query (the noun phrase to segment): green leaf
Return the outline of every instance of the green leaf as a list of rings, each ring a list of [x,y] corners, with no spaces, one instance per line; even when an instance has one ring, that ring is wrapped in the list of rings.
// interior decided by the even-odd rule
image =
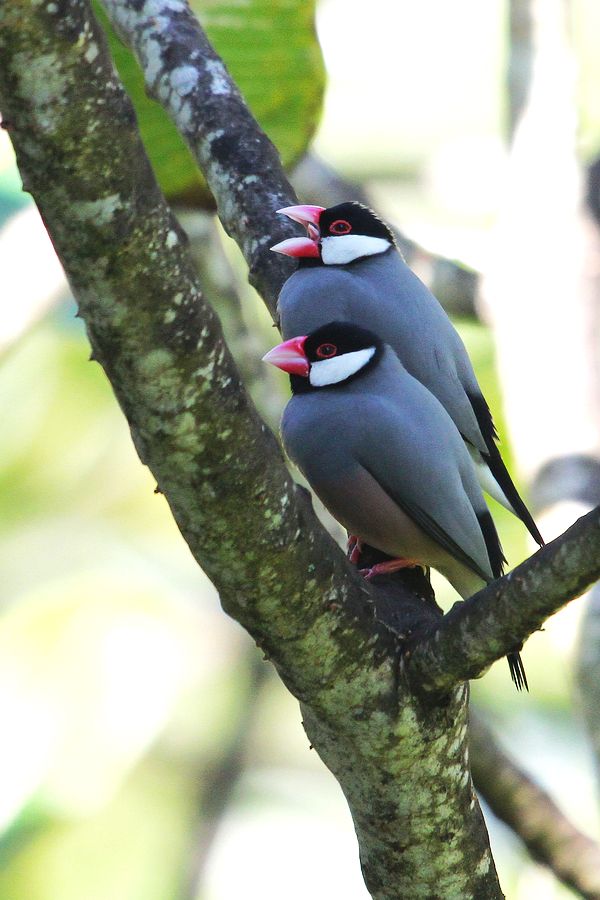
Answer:
[[[216,50],[222,57],[259,123],[279,150],[284,166],[292,166],[305,151],[318,124],[323,98],[325,77],[323,61],[314,26],[315,0],[191,0],[191,6]],[[98,0],[94,0],[95,13],[105,29],[116,66],[135,107],[142,138],[162,189],[168,197],[185,197],[203,204],[211,204],[210,194],[189,150],[161,106],[146,96],[142,73],[133,55],[115,35]]]

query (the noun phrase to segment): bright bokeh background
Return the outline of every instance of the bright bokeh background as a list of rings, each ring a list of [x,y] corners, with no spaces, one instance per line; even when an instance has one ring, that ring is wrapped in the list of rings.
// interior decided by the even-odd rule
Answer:
[[[0,554],[2,613],[0,620],[0,900],[193,900],[189,884],[196,866],[203,870],[198,898],[214,900],[261,896],[261,900],[365,900],[352,824],[339,787],[307,745],[298,708],[240,628],[221,612],[214,589],[195,565],[148,471],[137,460],[125,423],[100,367],[88,361],[89,349],[75,307],[30,200],[22,192],[7,137],[0,132]],[[330,79],[324,120],[316,144],[320,153],[344,172],[368,184],[382,211],[425,245],[478,266],[485,266],[505,158],[502,134],[506,7],[500,0],[457,0],[451,5],[432,0],[323,0],[318,23]],[[584,831],[598,833],[592,761],[574,706],[569,662],[576,633],[576,609],[562,618],[562,626],[531,638],[524,653],[533,693],[516,696],[503,661],[473,687],[474,696],[506,743]],[[489,817],[495,855],[508,898],[559,898],[571,895],[529,859],[511,833]],[[592,0],[578,4],[575,34],[581,59],[582,149],[589,154],[598,146],[599,113],[587,101],[600,64],[592,35],[600,15]],[[480,325],[458,323],[502,431],[501,394],[495,379],[492,335]],[[521,527],[496,508],[499,528],[511,565],[530,552]],[[247,291],[245,315],[267,347],[273,337],[257,300]],[[450,592],[440,585],[441,602],[451,602]]]

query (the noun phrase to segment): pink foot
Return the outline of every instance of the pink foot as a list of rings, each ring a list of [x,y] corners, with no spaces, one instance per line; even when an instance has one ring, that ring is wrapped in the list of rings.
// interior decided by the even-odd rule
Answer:
[[[359,559],[363,548],[363,541],[355,535],[349,535],[347,545],[347,553],[349,561],[354,564],[358,564]]]
[[[368,581],[377,576],[387,574],[391,574],[404,568],[420,566],[422,564],[418,561],[413,559],[398,558],[375,564],[373,567],[359,570],[360,574]]]

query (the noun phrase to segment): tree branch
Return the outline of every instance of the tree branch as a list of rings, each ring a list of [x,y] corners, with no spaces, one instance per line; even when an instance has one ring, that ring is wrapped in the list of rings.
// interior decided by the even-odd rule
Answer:
[[[274,214],[277,209],[297,201],[283,169],[276,149],[258,126],[221,59],[216,53],[184,0],[153,0],[150,4],[132,0],[102,0],[115,28],[134,51],[142,68],[148,92],[164,106],[192,151],[215,198],[219,217],[226,231],[239,245],[249,266],[250,279],[274,315],[277,297],[282,284],[294,268],[292,262],[269,249],[274,243],[298,232],[285,218]]]
[[[596,900],[600,897],[600,845],[574,827],[546,792],[531,779],[499,745],[494,734],[480,718],[470,713],[470,749],[472,773],[475,785],[485,798],[495,815],[512,828],[524,843],[534,859],[551,869],[556,877],[583,897]]]
[[[35,197],[80,304],[94,353],[105,369],[129,423],[140,457],[150,466],[193,553],[218,588],[224,606],[270,655],[285,683],[302,702],[305,725],[316,749],[341,783],[354,817],[366,881],[376,899],[419,895],[497,897],[501,896],[479,806],[475,803],[467,763],[467,687],[456,686],[456,670],[442,700],[413,695],[398,682],[398,635],[415,634],[437,616],[419,572],[382,580],[373,592],[357,577],[315,519],[306,496],[289,478],[274,440],[252,408],[224,342],[217,319],[201,294],[182,233],[159,193],[136,132],[131,107],[109,63],[104,39],[83,0],[58,0],[43,7],[34,0],[5,0],[0,9],[0,104],[7,121],[24,181]],[[139,0],[119,4],[117,19],[135,36],[158,92],[196,148],[225,223],[239,241],[272,310],[285,270],[268,248],[273,240],[290,233],[272,210],[294,199],[268,141],[261,135],[226,72],[181,0],[152,1],[152,22],[138,10]],[[419,668],[418,642],[413,651],[411,684]],[[388,623],[387,606],[395,609],[392,628]]]
[[[418,640],[406,661],[405,671],[415,689],[425,693],[446,691],[467,679],[480,676],[489,666],[541,627],[546,618],[580,595],[600,577],[600,506],[581,518],[560,537],[548,544],[511,572],[465,602],[459,603],[440,621],[429,637]]]
[[[6,0],[0,7],[0,106],[11,135],[25,185],[33,193],[76,295],[95,355],[108,374],[142,460],[150,466],[191,551],[218,588],[225,609],[242,623],[271,657],[286,685],[302,700],[306,725],[313,744],[341,783],[354,817],[367,884],[376,899],[421,895],[497,897],[501,896],[484,825],[465,764],[467,689],[463,685],[429,713],[398,692],[396,637],[375,619],[369,591],[316,521],[306,494],[293,485],[274,440],[251,406],[221,335],[219,324],[200,292],[182,231],[162,200],[135,129],[133,112],[111,67],[103,37],[83,0],[58,0],[42,6],[34,0]],[[277,166],[263,163],[262,178],[247,180],[253,166],[237,160],[247,152],[254,162],[258,134],[226,149],[210,134],[222,127],[240,135],[233,109],[243,102],[224,85],[225,72],[210,51],[204,71],[211,98],[196,94],[212,117],[206,139],[221,161],[207,167],[221,190],[219,202],[225,220],[235,221],[247,254],[255,260],[257,277],[273,299],[282,275],[267,250],[274,206],[294,198],[277,185]],[[415,575],[382,587],[377,596],[391,595],[413,607],[424,606],[414,588],[423,585]],[[215,103],[223,102],[222,119],[216,119]]]

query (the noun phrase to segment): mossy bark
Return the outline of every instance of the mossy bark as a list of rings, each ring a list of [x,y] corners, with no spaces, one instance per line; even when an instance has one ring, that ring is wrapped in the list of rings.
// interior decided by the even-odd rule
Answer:
[[[5,0],[0,9],[0,106],[15,149],[26,189],[33,194],[69,278],[97,360],[103,365],[129,424],[141,460],[150,467],[195,558],[217,586],[224,608],[248,629],[302,705],[306,729],[321,757],[340,781],[355,820],[366,883],[375,898],[444,897],[501,897],[486,831],[470,778],[467,749],[467,689],[454,671],[452,685],[430,696],[411,689],[400,664],[401,641],[436,626],[439,614],[430,601],[425,580],[415,572],[382,580],[375,591],[360,580],[314,517],[308,496],[291,481],[275,440],[253,408],[223,339],[219,322],[203,296],[188,251],[186,237],[161,197],[139,140],[131,107],[112,69],[103,38],[84,0]],[[267,251],[271,241],[286,234],[273,209],[294,198],[275,159],[258,131],[251,137],[249,113],[198,35],[182,1],[124,4],[135,31],[135,15],[150,7],[155,19],[177,13],[181,33],[195,43],[194,63],[205,76],[194,79],[193,99],[209,104],[211,120],[199,153],[225,223],[239,240],[272,309],[285,268]],[[179,59],[165,50],[169,30],[154,39],[163,48],[147,64],[171,69],[155,73],[157,84],[170,84]],[[227,158],[216,152],[214,130],[226,126],[246,137]],[[481,667],[509,648],[494,644]],[[237,131],[237,115],[246,117]]]

